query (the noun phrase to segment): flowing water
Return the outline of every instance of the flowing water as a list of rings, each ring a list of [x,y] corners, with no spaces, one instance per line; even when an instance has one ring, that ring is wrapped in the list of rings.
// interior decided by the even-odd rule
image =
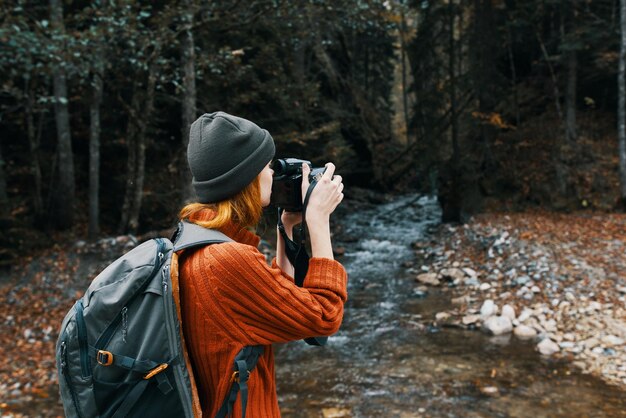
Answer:
[[[435,200],[428,197],[406,196],[390,203],[353,212],[341,220],[345,237],[358,237],[334,244],[347,250],[341,260],[349,274],[349,299],[345,307],[344,322],[339,332],[330,338],[327,347],[310,347],[300,341],[279,346],[276,355],[279,402],[284,417],[582,417],[626,417],[626,393],[591,376],[580,374],[567,363],[544,359],[535,352],[533,345],[510,337],[490,337],[480,332],[448,328],[439,329],[428,325],[436,313],[450,306],[448,294],[431,292],[426,297],[416,289],[415,277],[401,266],[414,257],[410,244],[425,238],[429,227],[438,223],[440,211]]]

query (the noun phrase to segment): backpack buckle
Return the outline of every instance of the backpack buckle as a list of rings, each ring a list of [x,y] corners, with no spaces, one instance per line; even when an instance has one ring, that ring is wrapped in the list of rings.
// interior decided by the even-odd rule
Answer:
[[[109,366],[114,363],[113,362],[113,354],[107,351],[103,350],[98,350],[96,357],[97,363],[103,366]]]
[[[238,371],[234,371],[231,377],[230,382],[231,383],[235,382],[240,383],[240,372]],[[250,372],[251,371],[247,370],[248,378],[250,374]]]

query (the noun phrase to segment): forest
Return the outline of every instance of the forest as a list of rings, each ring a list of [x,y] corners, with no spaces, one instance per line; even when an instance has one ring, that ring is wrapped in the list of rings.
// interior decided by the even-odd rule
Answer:
[[[54,351],[61,319],[99,271],[141,241],[171,233],[184,204],[195,200],[186,158],[190,124],[202,114],[223,111],[249,119],[273,135],[277,156],[309,159],[316,167],[332,160],[345,183],[345,200],[333,216],[334,255],[345,265],[350,277],[344,324],[325,351],[311,351],[290,343],[277,349],[277,382],[281,412],[287,417],[456,416],[622,416],[626,406],[626,259],[626,0],[133,0],[7,0],[0,2],[0,295],[0,416],[61,417]],[[264,254],[271,257],[271,227],[259,226]]]
[[[0,99],[0,203],[4,246],[19,246],[15,236],[42,243],[52,231],[66,230],[91,240],[103,233],[133,233],[168,226],[185,200],[193,199],[185,157],[189,124],[200,114],[220,110],[247,117],[271,132],[277,143],[277,155],[307,158],[318,164],[333,160],[350,185],[389,191],[418,190],[439,195],[445,220],[460,221],[474,213],[492,209],[513,210],[536,206],[558,210],[591,209],[609,211],[621,208],[617,131],[618,85],[616,78],[620,64],[620,14],[617,0],[536,0],[376,1],[372,0],[250,1],[34,1],[14,0],[0,5],[0,73],[3,77]],[[10,250],[4,249],[1,262],[10,262]]]

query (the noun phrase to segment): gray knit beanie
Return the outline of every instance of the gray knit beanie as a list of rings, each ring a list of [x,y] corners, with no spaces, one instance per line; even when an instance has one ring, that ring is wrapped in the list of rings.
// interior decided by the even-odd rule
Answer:
[[[193,178],[193,185],[200,203],[214,203],[225,200],[235,195],[252,182],[275,155],[275,147],[273,139],[269,133],[252,122],[220,111],[200,116],[191,126],[187,156],[188,162]]]

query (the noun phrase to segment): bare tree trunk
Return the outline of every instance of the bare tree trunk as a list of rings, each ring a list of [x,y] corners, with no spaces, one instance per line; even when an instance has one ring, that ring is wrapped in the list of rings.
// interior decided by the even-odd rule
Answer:
[[[88,236],[90,240],[96,239],[99,233],[99,197],[100,151],[100,136],[101,132],[100,113],[103,91],[103,74],[104,70],[103,61],[103,56],[101,46],[96,52],[93,72],[92,85],[92,96],[90,106],[90,132],[89,155],[89,213]]]
[[[618,130],[619,154],[620,188],[620,196],[622,209],[626,210],[626,0],[620,0],[620,15],[621,39],[619,61],[618,84]]]
[[[452,146],[452,156],[445,171],[443,184],[439,195],[439,199],[442,207],[442,222],[461,222],[462,214],[462,203],[463,199],[461,187],[461,180],[463,173],[461,166],[458,122],[456,88],[456,57],[454,31],[455,27],[455,6],[454,1],[450,0],[448,4],[449,47],[448,54],[448,67],[449,89],[450,111],[450,130]]]
[[[555,106],[559,120],[562,120],[562,112],[560,102],[560,92],[558,86],[558,81],[555,74],[553,66],[552,66],[548,52],[538,30],[536,30],[535,35],[538,42],[543,55],[549,70],[553,86],[554,97],[555,101]]]
[[[409,132],[409,124],[408,93],[406,61],[407,60],[406,43],[406,34],[407,30],[406,25],[406,18],[403,11],[401,17],[401,21],[399,28],[401,47],[401,55],[402,77],[402,93],[403,103],[404,125],[406,137],[406,142],[408,145],[410,141]]]
[[[294,46],[292,63],[293,61],[293,73],[296,84],[301,88],[305,88],[306,78],[306,74],[308,74],[308,69],[306,65],[306,59],[305,54],[307,50],[305,40],[303,39]],[[311,118],[305,103],[300,102],[297,107],[298,115],[298,120],[302,121],[303,123],[304,130],[309,130],[313,129],[311,122],[310,123]],[[351,67],[355,64],[351,61]]]
[[[565,114],[566,138],[569,143],[574,143],[577,139],[576,116],[576,98],[577,76],[577,52],[573,50],[568,53],[567,66],[568,75],[565,96]]]
[[[133,93],[130,107],[127,109],[129,114],[126,132],[126,140],[128,152],[127,159],[127,163],[126,182],[124,199],[122,207],[121,218],[120,224],[118,228],[118,233],[122,234],[126,232],[128,228],[133,197],[134,185],[136,179],[137,157],[137,148],[136,144],[138,116],[140,114],[141,92],[140,82],[136,82]]]
[[[577,53],[575,49],[569,49],[566,55],[567,60],[566,64],[567,70],[567,81],[565,93],[565,136],[567,144],[572,144],[576,142],[577,138],[576,115],[576,105],[577,73]],[[564,6],[565,10],[563,14],[563,19],[561,27],[561,34],[563,41],[572,36],[576,23],[576,12],[574,2],[576,0],[566,0]]]
[[[2,150],[0,146],[0,217],[7,217],[9,214],[9,206],[6,181],[6,176],[4,168],[5,164],[2,155]]]
[[[36,130],[34,119],[34,93],[31,85],[28,80],[25,89],[27,98],[26,101],[26,115],[27,135],[29,144],[31,165],[31,173],[33,177],[34,187],[33,194],[33,198],[35,217],[38,221],[42,221],[43,211],[42,186],[41,169],[39,159],[39,139],[38,134],[41,130]],[[40,119],[40,126],[42,121],[43,115]]]
[[[182,175],[181,182],[182,198],[184,202],[188,202],[194,199],[195,195],[192,185],[192,176],[190,171],[186,162],[186,151],[189,140],[190,126],[196,118],[196,89],[194,39],[192,30],[194,15],[193,7],[191,0],[184,0],[183,3],[185,10],[183,17],[185,29],[182,34],[181,47],[181,51],[183,71],[182,125],[182,130],[181,134],[183,146],[181,150],[180,167]]]
[[[52,192],[55,199],[55,209],[52,220],[55,225],[60,228],[68,228],[72,226],[73,221],[75,197],[74,169],[68,106],[66,75],[63,62],[58,62],[53,69],[53,81],[55,101],[55,115],[58,145],[58,158],[59,180],[56,190]],[[63,8],[61,0],[50,0],[50,14],[51,25],[55,33],[63,37],[65,33],[63,18]]]
[[[450,0],[449,5],[449,63],[448,74],[450,82],[450,107],[451,129],[451,135],[453,151],[452,161],[455,169],[459,169],[460,161],[459,130],[457,110],[456,83],[456,57],[454,33],[455,23],[455,10],[454,2]]]
[[[152,113],[154,108],[155,90],[157,74],[157,63],[156,57],[149,65],[149,70],[145,96],[145,106],[142,113],[142,117],[138,119],[138,128],[137,137],[135,142],[136,148],[136,161],[135,178],[131,209],[129,214],[128,231],[132,233],[137,233],[144,191],[146,143],[147,131]]]
[[[520,125],[519,94],[517,84],[517,79],[515,63],[513,52],[513,48],[512,41],[513,43],[513,38],[511,34],[511,29],[509,26],[507,29],[508,44],[507,48],[510,65],[512,86],[514,98],[514,105],[516,121],[516,126],[519,127]]]

